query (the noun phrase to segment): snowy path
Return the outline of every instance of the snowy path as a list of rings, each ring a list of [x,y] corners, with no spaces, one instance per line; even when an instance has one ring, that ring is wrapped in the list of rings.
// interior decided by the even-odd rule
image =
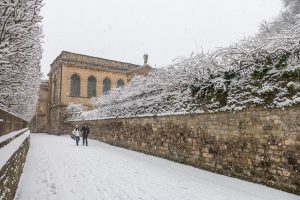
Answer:
[[[160,200],[174,199],[182,200],[186,199],[197,200],[291,200],[300,199],[300,197],[263,186],[211,173],[191,167],[183,165],[166,160],[111,146],[97,141],[89,140],[89,146],[75,146],[73,141],[69,137],[63,136],[54,136],[42,134],[31,134],[31,144],[24,170],[15,199],[16,200],[94,200],[102,199],[111,200],[159,199]]]

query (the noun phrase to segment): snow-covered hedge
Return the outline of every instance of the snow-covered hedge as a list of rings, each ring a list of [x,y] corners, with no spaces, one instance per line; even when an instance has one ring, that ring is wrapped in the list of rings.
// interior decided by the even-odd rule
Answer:
[[[111,91],[110,94],[93,99],[94,110],[85,112],[79,115],[73,115],[70,120],[139,116],[144,115],[155,115],[181,113],[215,112],[227,110],[240,110],[245,107],[263,106],[268,107],[280,107],[296,105],[300,104],[300,93],[298,85],[300,84],[300,4],[298,0],[285,0],[285,9],[278,18],[269,23],[265,22],[261,25],[259,33],[254,37],[245,39],[236,44],[208,53],[201,53],[185,58],[180,58],[167,68],[154,70],[148,77],[135,77],[129,86]]]
[[[68,117],[67,118],[74,115],[80,115],[85,109],[86,111],[86,107],[80,104],[72,103],[70,103],[66,108],[66,116],[64,117]]]
[[[42,51],[40,43],[41,37],[41,16],[39,15],[42,4],[42,0],[1,0],[0,3],[0,108],[16,114],[24,119],[28,121],[32,118],[37,101],[37,92],[39,88],[41,74],[40,73],[40,62],[42,54]]]

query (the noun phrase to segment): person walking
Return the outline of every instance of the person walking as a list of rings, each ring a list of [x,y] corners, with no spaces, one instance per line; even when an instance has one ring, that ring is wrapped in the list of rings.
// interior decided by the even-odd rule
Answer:
[[[90,128],[86,125],[84,125],[81,129],[83,140],[83,146],[85,143],[87,147],[88,146],[88,142],[87,137],[88,139],[88,135],[90,132]]]
[[[80,140],[80,130],[77,124],[76,127],[73,131],[74,132],[72,132],[75,137],[76,144],[78,147],[78,144]]]

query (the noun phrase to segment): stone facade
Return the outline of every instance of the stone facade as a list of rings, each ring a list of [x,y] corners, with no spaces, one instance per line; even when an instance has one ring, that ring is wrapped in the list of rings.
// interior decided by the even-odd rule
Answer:
[[[49,79],[48,86],[42,84],[39,95],[40,99],[38,103],[36,113],[30,124],[30,129],[34,132],[44,132],[45,130],[49,133],[59,134],[60,127],[65,115],[65,108],[68,104],[73,103],[81,104],[89,108],[91,105],[90,101],[91,97],[88,94],[88,79],[91,77],[95,78],[96,82],[95,87],[96,96],[100,96],[104,94],[103,88],[104,88],[103,82],[105,79],[109,79],[111,83],[111,89],[117,88],[117,82],[122,81],[126,86],[135,75],[146,75],[153,69],[146,63],[142,66],[133,64],[100,58],[84,55],[63,51],[54,61],[51,65],[51,69],[48,75]],[[71,95],[71,77],[76,74],[80,78],[79,95]]]
[[[33,132],[39,133],[46,132],[47,128],[47,115],[49,111],[48,112],[49,90],[49,81],[43,81],[41,85],[40,86],[38,97],[38,102],[36,106],[36,109],[35,114],[30,123],[29,126],[30,131]]]
[[[65,123],[61,129],[70,134],[75,125],[88,124],[91,128],[91,133],[90,137],[114,145],[158,156],[211,171],[263,184],[300,195],[300,107],[293,108],[265,110],[267,109],[251,109],[235,113],[226,112],[189,115],[132,118],[100,120],[77,122],[71,122]]]

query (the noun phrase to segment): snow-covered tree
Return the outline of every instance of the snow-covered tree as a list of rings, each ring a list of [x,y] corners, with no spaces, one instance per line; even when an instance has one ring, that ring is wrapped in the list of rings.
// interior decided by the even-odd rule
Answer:
[[[81,104],[70,103],[66,108],[67,113],[70,114],[71,114],[84,111],[86,108],[87,107],[85,107]]]
[[[41,21],[40,10],[42,6],[42,0],[1,0],[0,3],[0,108],[7,110],[16,114],[29,121],[33,115],[37,101],[37,92],[39,87],[41,74],[40,71],[40,62],[42,54],[41,41],[42,34],[41,27]]]
[[[277,18],[270,22],[265,22],[261,24],[259,33],[253,37],[246,38],[228,47],[220,48],[212,52],[193,54],[189,57],[176,59],[173,64],[163,69],[155,70],[146,77],[135,77],[128,87],[112,90],[109,95],[101,96],[93,100],[94,110],[82,113],[79,117],[85,119],[115,117],[122,117],[179,113],[215,112],[227,110],[239,110],[245,107],[259,106],[270,107],[280,107],[300,104],[300,93],[298,85],[300,84],[300,27],[299,0],[284,0],[285,8]]]
[[[292,11],[292,14],[299,14],[300,12],[300,1],[298,0],[283,0],[284,6],[290,10],[291,13]]]

